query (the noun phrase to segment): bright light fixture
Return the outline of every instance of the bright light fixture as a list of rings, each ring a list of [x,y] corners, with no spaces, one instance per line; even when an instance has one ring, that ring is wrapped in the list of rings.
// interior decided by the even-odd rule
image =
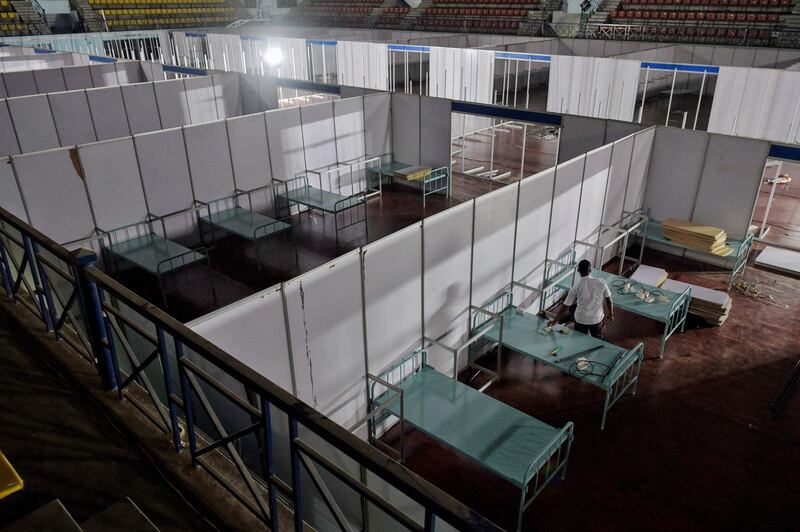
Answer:
[[[262,52],[262,56],[263,60],[267,62],[271,66],[275,66],[280,64],[283,59],[283,55],[280,49],[276,48],[268,48],[266,51]]]

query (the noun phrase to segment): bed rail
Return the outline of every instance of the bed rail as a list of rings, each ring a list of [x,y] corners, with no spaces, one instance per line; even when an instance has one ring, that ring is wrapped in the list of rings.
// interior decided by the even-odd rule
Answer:
[[[291,208],[292,202],[288,200],[288,195],[291,191],[308,188],[309,184],[307,175],[301,174],[289,179],[281,180],[283,179],[273,178],[273,193],[275,210],[278,218],[285,218],[291,216]]]
[[[525,477],[524,487],[521,491],[520,502],[517,521],[518,525],[517,530],[520,531],[523,520],[523,514],[538,495],[549,483],[554,477],[560,473],[562,479],[566,478],[566,472],[572,444],[574,437],[574,426],[573,422],[567,422],[547,447],[542,450],[529,464]],[[528,490],[532,490],[529,498]]]
[[[424,348],[434,345],[443,349],[451,354],[453,361],[453,379],[458,378],[459,368],[458,361],[462,354],[467,351],[467,367],[471,368],[489,375],[491,379],[478,390],[483,391],[492,384],[499,381],[501,376],[502,341],[497,344],[496,366],[497,370],[492,370],[475,362],[475,358],[473,349],[477,342],[481,339],[495,326],[499,327],[501,341],[502,339],[502,328],[503,318],[501,314],[492,312],[483,308],[472,305],[469,308],[471,322],[477,314],[486,318],[480,331],[472,329],[468,338],[456,346],[448,345],[437,339],[425,335],[422,339],[422,344]]]
[[[603,378],[601,384],[606,390],[606,395],[603,408],[601,424],[601,430],[604,429],[608,411],[616,402],[620,398],[630,389],[632,395],[635,395],[637,385],[643,356],[644,344],[640,341],[635,347],[629,350],[622,352],[617,360],[607,369],[607,373]]]
[[[392,455],[397,455],[400,462],[404,463],[405,447],[404,391],[399,384],[412,375],[419,371],[427,365],[427,351],[417,348],[403,356],[383,372],[377,375],[368,374],[369,392],[367,415],[352,427],[351,432],[366,422],[368,426],[368,435],[370,443]],[[381,441],[378,435],[378,429],[383,422],[392,417],[398,417],[400,436],[400,447],[399,451]],[[389,405],[399,401],[399,417],[389,412]]]
[[[557,293],[563,289],[558,285],[566,277],[573,274],[578,266],[575,264],[576,254],[575,247],[562,254],[554,260],[550,259],[546,260],[543,284],[543,296],[541,299],[540,310],[548,308],[555,302],[552,298]]]

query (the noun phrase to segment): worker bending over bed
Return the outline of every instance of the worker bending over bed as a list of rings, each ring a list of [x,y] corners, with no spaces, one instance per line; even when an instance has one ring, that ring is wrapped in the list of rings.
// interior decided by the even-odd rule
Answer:
[[[578,271],[580,278],[573,284],[554,317],[547,325],[551,326],[566,319],[571,314],[575,322],[575,330],[592,336],[601,340],[605,340],[605,321],[604,302],[607,307],[607,316],[609,320],[614,320],[614,311],[609,288],[605,281],[591,276],[591,263],[587,260],[581,260],[578,265]]]

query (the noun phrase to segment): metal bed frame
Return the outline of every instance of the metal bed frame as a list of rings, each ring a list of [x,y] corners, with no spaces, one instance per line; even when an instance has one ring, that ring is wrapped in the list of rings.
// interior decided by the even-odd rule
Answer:
[[[473,317],[472,328],[473,334],[487,329],[486,338],[555,368],[562,372],[583,380],[605,391],[605,398],[602,413],[601,430],[604,429],[608,411],[629,389],[634,396],[643,357],[643,343],[639,342],[635,347],[629,350],[572,330],[569,335],[556,338],[554,333],[547,335],[541,335],[537,332],[546,325],[547,320],[532,314],[521,312],[513,304],[513,291],[509,289],[487,302],[483,307],[492,313],[501,315],[503,319],[500,326],[481,320],[482,315],[477,314]],[[584,353],[590,364],[607,367],[606,373],[600,376],[577,369],[573,356]],[[549,354],[561,344],[572,344],[571,349],[573,353],[559,356],[555,358]]]
[[[295,251],[295,263],[298,259],[296,242],[293,236],[292,226],[289,219],[277,220],[253,211],[252,191],[246,191],[236,190],[234,195],[228,196],[207,202],[195,201],[201,209],[197,213],[198,225],[201,241],[205,243],[205,235],[210,234],[213,248],[216,244],[216,228],[249,241],[253,244],[258,271],[261,271],[261,259],[260,242],[272,236],[282,235],[285,243],[293,246]],[[247,196],[248,208],[246,209],[241,206],[240,198]],[[211,228],[204,232],[204,227]],[[205,209],[205,214],[200,213]]]
[[[275,183],[273,190],[276,212],[280,218],[287,218],[291,213],[292,204],[304,206],[310,210],[314,210],[333,215],[334,219],[337,251],[339,247],[339,232],[359,223],[363,223],[365,230],[365,238],[368,238],[368,227],[366,206],[367,194],[361,191],[345,196],[322,188],[321,176],[317,174],[320,178],[320,188],[310,186],[308,182],[308,175],[302,175],[286,180],[274,179]]]
[[[641,240],[640,258],[648,240],[661,244],[670,246],[701,254],[712,256],[724,260],[727,264],[733,263],[730,268],[730,274],[727,286],[727,291],[731,290],[736,275],[744,273],[749,255],[753,244],[754,234],[750,233],[742,240],[730,240],[725,243],[735,251],[727,257],[722,257],[689,247],[677,242],[670,240],[663,236],[661,222],[650,219],[644,230],[639,230],[636,234]]]
[[[521,491],[517,519],[517,531],[522,530],[524,512],[547,485],[559,474],[564,480],[574,434],[574,424],[568,421],[561,429],[550,426],[436,370],[427,364],[427,350],[418,348],[403,356],[400,360],[378,376],[369,374],[369,439],[374,446],[398,455],[401,462],[405,459],[405,429],[408,424],[463,455],[512,484]],[[378,425],[387,423],[392,417],[398,420],[400,431],[400,452],[379,440],[377,433]]]
[[[207,279],[211,287],[214,300],[216,303],[216,292],[208,252],[204,246],[191,249],[166,238],[165,218],[172,215],[159,217],[151,216],[148,221],[132,224],[108,231],[101,231],[100,240],[103,259],[110,271],[118,272],[120,262],[126,262],[156,276],[165,310],[168,308],[167,293],[197,282],[193,280],[167,289],[164,280],[165,276],[193,264],[205,262]],[[163,237],[155,232],[153,222],[160,222]]]
[[[424,177],[418,180],[408,181],[403,181],[411,185],[419,182],[419,187],[422,193],[423,209],[426,203],[426,197],[435,194],[444,192],[447,198],[451,193],[450,173],[448,167],[440,167],[429,170]],[[413,165],[397,161],[394,158],[393,153],[386,153],[376,156],[368,156],[380,159],[380,167],[368,170],[368,173],[377,174],[377,182],[381,184],[385,175],[389,183],[393,183],[395,172],[402,169],[412,167]]]
[[[683,333],[691,299],[691,287],[687,287],[683,292],[677,293],[634,281],[621,275],[617,275],[593,268],[592,275],[606,281],[609,285],[614,306],[635,314],[663,323],[664,327],[659,352],[659,358],[663,358],[667,340],[679,329]],[[574,283],[577,267],[575,250],[571,250],[545,267],[545,298],[549,298],[561,291],[568,291]],[[662,302],[645,303],[636,296],[637,292],[643,290],[655,296],[661,295],[667,299]],[[628,283],[631,291],[626,293],[620,289]]]

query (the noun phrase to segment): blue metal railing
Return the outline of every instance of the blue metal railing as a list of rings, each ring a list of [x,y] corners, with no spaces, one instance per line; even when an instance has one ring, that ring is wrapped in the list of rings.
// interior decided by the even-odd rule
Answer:
[[[8,212],[0,208],[0,292],[28,309],[60,340],[72,347],[95,365],[104,389],[117,390],[119,399],[130,401],[172,440],[176,453],[187,447],[193,465],[200,466],[272,530],[277,530],[281,504],[293,512],[294,529],[300,532],[305,522],[324,529],[332,522],[339,528],[371,529],[372,511],[391,518],[394,523],[409,530],[432,530],[439,519],[460,530],[500,530],[496,526],[369,445],[120,284],[95,267],[96,254],[87,250],[69,251]],[[403,510],[379,494],[397,490],[403,494]],[[353,513],[353,498],[362,510]],[[416,506],[408,511],[409,498]]]

